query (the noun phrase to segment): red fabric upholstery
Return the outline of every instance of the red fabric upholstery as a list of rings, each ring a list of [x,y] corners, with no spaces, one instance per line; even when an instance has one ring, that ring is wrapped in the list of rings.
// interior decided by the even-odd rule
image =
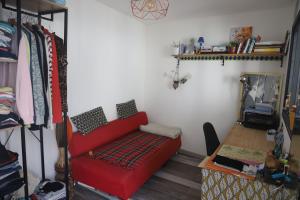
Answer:
[[[181,142],[180,137],[174,140],[170,140],[166,143],[155,153],[149,156],[147,156],[147,160],[136,168],[132,170],[130,170],[117,166],[105,162],[107,161],[90,159],[87,155],[76,158],[71,160],[72,172],[73,178],[78,181],[98,189],[114,196],[117,196],[123,199],[127,199],[131,197],[152,175],[154,173],[161,168],[162,165],[180,148]]]
[[[69,145],[69,149],[71,157],[75,157],[94,149],[100,146],[108,143],[139,128],[140,125],[145,125],[149,122],[147,116],[145,112],[140,112],[135,115],[125,119],[118,119],[108,123],[107,125],[98,128],[93,131],[87,135],[84,136],[80,134],[75,133],[72,138]]]
[[[138,129],[139,125],[148,123],[146,113],[142,112],[124,120],[116,120],[111,122],[107,125],[99,128],[92,133],[86,136],[74,135],[70,144],[70,149],[72,157],[71,161],[72,175],[75,181],[78,181],[105,192],[114,196],[117,196],[123,199],[129,199],[138,189],[141,186],[173,155],[174,155],[181,145],[181,138],[173,139],[169,140],[160,146],[158,150],[149,154],[145,160],[134,169],[126,169],[116,165],[110,164],[107,161],[95,159],[91,159],[86,152],[97,147],[110,142],[137,129]]]

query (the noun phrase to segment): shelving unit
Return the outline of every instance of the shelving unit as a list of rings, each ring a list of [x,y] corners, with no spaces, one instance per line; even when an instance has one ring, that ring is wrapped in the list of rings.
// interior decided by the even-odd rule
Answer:
[[[174,58],[181,60],[221,60],[222,62],[222,66],[224,66],[224,64],[225,60],[234,61],[246,60],[255,61],[281,61],[281,65],[282,67],[283,57],[284,59],[284,54],[280,53],[262,53],[242,54],[238,54],[220,53],[222,54],[216,53],[203,53],[199,54],[187,54],[177,55],[173,55]]]
[[[21,38],[21,15],[23,14],[38,18],[39,25],[42,20],[54,21],[54,14],[59,13],[64,13],[64,51],[67,56],[67,47],[68,25],[68,8],[62,5],[56,4],[47,0],[1,0],[2,8],[13,11],[17,13],[17,37],[19,42]],[[25,183],[24,189],[25,195],[25,199],[28,199],[28,188],[27,169],[26,148],[25,127],[21,125],[21,138],[22,152],[24,181]],[[45,177],[44,152],[43,128],[42,125],[39,129],[40,136],[39,138],[41,153],[41,158],[42,178],[44,181]],[[65,173],[66,195],[66,199],[69,200],[69,175],[68,156],[65,156]],[[64,138],[65,142],[64,151],[65,155],[68,155],[68,150],[67,129],[67,125],[68,124],[64,123]],[[0,58],[0,62],[17,62],[17,60],[10,59]],[[63,112],[63,119],[65,123],[67,120],[67,112]]]
[[[67,7],[52,2],[47,0],[22,0],[22,9],[32,12],[37,13],[47,11],[52,11],[64,9],[67,9]],[[14,6],[17,4],[17,0],[5,0],[6,4],[10,6]]]
[[[1,56],[0,61],[0,62],[4,63],[3,62],[9,63],[13,63],[17,62],[17,60],[9,58],[2,58]]]

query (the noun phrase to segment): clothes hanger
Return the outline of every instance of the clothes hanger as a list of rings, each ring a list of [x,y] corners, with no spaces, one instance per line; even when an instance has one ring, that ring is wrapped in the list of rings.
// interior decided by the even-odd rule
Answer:
[[[16,25],[17,23],[15,18],[9,18],[8,20],[8,24],[9,23],[12,25]]]

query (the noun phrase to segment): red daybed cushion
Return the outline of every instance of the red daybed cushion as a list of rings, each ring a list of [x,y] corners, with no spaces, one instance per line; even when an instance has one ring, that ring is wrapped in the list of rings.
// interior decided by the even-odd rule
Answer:
[[[131,197],[156,171],[160,169],[163,164],[180,148],[181,142],[180,138],[172,139],[162,145],[159,150],[151,155],[147,156],[147,159],[137,167],[134,169],[126,169],[119,166],[110,164],[103,160],[97,160],[92,159],[87,155],[76,158],[71,160],[73,178],[78,181],[98,189],[114,196],[117,196],[123,199],[127,199]]]
[[[117,196],[123,199],[129,199],[138,189],[141,186],[173,155],[174,155],[181,145],[181,140],[179,136],[177,139],[171,139],[161,145],[158,150],[148,155],[138,166],[133,169],[128,169],[108,163],[107,161],[90,158],[87,153],[88,151],[117,139],[122,136],[130,134],[139,128],[139,125],[148,123],[147,116],[143,111],[133,116],[123,120],[116,120],[103,127],[97,129],[88,135],[82,136],[78,134],[74,135],[70,144],[70,150],[72,157],[71,161],[72,171],[72,175],[75,181],[78,181],[112,195]]]

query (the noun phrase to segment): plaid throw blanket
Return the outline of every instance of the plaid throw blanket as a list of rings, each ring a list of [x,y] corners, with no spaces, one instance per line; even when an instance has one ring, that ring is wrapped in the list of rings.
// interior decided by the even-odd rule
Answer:
[[[138,165],[143,162],[146,157],[159,149],[161,145],[169,140],[169,138],[148,133],[138,131],[113,142],[98,149],[94,151],[94,156],[93,154],[94,159],[99,159],[104,160],[112,164],[120,166],[127,169],[134,169]]]

